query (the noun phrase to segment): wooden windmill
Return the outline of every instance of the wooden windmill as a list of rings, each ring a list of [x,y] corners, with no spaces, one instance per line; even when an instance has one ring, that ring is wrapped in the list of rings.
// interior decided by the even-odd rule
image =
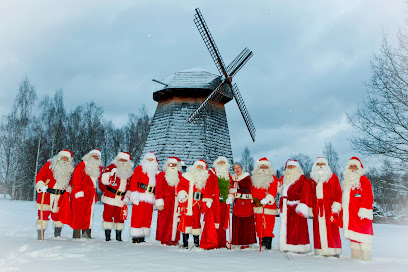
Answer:
[[[178,156],[188,165],[199,159],[204,159],[210,164],[219,156],[226,156],[232,163],[232,153],[228,125],[225,110],[225,104],[235,98],[249,132],[253,141],[255,141],[255,129],[236,84],[231,83],[232,79],[248,60],[252,57],[253,53],[246,48],[226,67],[203,17],[197,7],[194,21],[221,75],[216,75],[201,69],[194,69],[178,72],[162,81],[152,80],[164,86],[153,94],[153,98],[158,104],[146,142],[143,152],[154,151],[161,165],[169,156]]]

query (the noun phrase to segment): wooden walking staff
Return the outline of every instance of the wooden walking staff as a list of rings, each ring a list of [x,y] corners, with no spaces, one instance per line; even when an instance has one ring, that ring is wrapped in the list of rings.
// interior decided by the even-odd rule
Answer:
[[[42,196],[40,209],[41,213],[40,212],[41,228],[41,238],[42,242],[44,241],[43,226],[43,205],[45,194],[47,192],[42,192]],[[51,179],[47,179],[44,185],[45,186],[47,186],[50,180]]]
[[[229,237],[229,248],[231,251],[232,247],[231,243],[232,241],[232,230],[230,220],[230,205],[227,205],[228,211],[228,221]]]
[[[263,222],[261,230],[260,245],[260,251],[261,253],[262,245],[263,232],[263,228],[264,228],[266,224],[265,223],[264,211],[265,205],[263,205],[262,210],[263,211],[262,214],[262,222]]]

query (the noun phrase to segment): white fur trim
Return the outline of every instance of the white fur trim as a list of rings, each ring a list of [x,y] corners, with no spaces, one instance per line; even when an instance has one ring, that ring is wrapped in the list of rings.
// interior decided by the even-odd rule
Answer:
[[[37,219],[39,220],[36,220],[36,228],[37,230],[41,230],[41,224],[41,220]],[[48,223],[50,221],[46,220],[44,220],[42,221],[43,223],[43,230],[47,229]]]
[[[130,236],[136,238],[145,237],[143,228],[135,228],[131,227],[130,230]]]
[[[188,197],[188,195],[186,191],[184,190],[183,190],[179,192],[177,196],[177,200],[181,203],[187,202],[186,201],[186,197]]]
[[[201,161],[197,161],[195,162],[194,162],[193,166],[195,167],[199,165],[203,166],[204,169],[207,169],[207,164],[205,162]]]
[[[346,238],[364,243],[372,243],[373,239],[373,236],[368,234],[363,234],[359,233],[346,229],[344,229],[344,236]],[[342,227],[344,228],[344,226]]]
[[[325,256],[341,255],[342,253],[342,249],[340,248],[329,248],[324,250],[315,248],[314,251],[316,255]]]
[[[160,206],[164,206],[164,200],[162,199],[156,199],[155,201],[155,205],[156,207]]]
[[[373,210],[371,209],[360,208],[358,214],[358,216],[362,219],[366,219],[373,220]]]
[[[91,212],[90,219],[90,223],[88,229],[91,229],[92,227],[94,213],[95,203],[96,202],[92,201]]]
[[[191,234],[192,232],[192,227],[185,227],[185,232],[183,233],[187,234]]]
[[[82,191],[78,191],[80,192],[75,193],[75,197],[76,199],[82,197],[84,197],[84,192]]]
[[[328,160],[326,158],[322,157],[318,157],[315,161],[315,165],[317,165],[319,163],[323,163],[327,165],[328,165]]]
[[[191,234],[194,235],[200,235],[201,233],[201,228],[197,228],[199,229],[192,229]]]
[[[233,177],[233,181],[239,181],[249,176],[249,173],[247,172],[243,173],[238,177],[236,174],[233,174],[232,179]]]
[[[353,159],[354,160],[349,160],[347,164],[347,165],[346,169],[347,168],[351,165],[356,165],[359,170],[362,170],[360,171],[361,175],[364,175],[365,174],[365,170],[362,166],[360,161]]]
[[[123,230],[124,228],[124,223],[115,223],[114,225],[114,229],[117,230]]]
[[[290,160],[287,164],[287,166],[291,166],[289,165],[295,166],[299,168],[301,168],[299,162],[297,161]]]
[[[130,155],[123,152],[119,152],[116,158],[119,159],[124,159],[130,161]]]
[[[53,221],[53,226],[54,228],[59,227],[57,228],[62,228],[64,224],[62,222],[58,221]]]
[[[111,173],[109,172],[105,172],[107,173],[103,173],[101,179],[102,184],[106,185],[110,185],[110,181]]]
[[[287,244],[280,246],[280,251],[284,251],[299,252],[303,253],[311,251],[311,244],[309,243],[310,244],[301,245],[297,245]]]
[[[43,211],[50,211],[51,209],[50,205],[44,204],[43,205]],[[41,204],[37,203],[35,203],[35,209],[40,210],[41,210]]]
[[[209,198],[203,198],[202,201],[205,202],[213,202],[213,199]]]
[[[275,202],[275,198],[272,196],[274,195],[268,194],[264,197],[269,200],[268,204],[271,205],[273,205]]]
[[[150,228],[143,228],[144,237],[145,236],[150,236]]]
[[[295,211],[298,213],[302,213],[305,218],[308,218],[309,216],[309,207],[303,203],[298,203],[300,204],[297,204]]]
[[[319,199],[323,199],[323,182],[318,182],[316,186],[316,198]]]
[[[292,201],[287,201],[287,205],[292,206],[299,204],[301,202],[298,200],[294,200]]]
[[[265,160],[259,161],[261,160],[257,160],[257,164],[260,165],[267,165],[270,169],[271,167],[271,163],[269,161]]]
[[[235,188],[230,188],[229,191],[230,194],[234,194],[237,193],[237,189]]]
[[[104,195],[102,195],[101,198],[102,203],[104,203],[113,206],[122,207],[126,204],[125,202],[121,200],[121,196],[115,196],[115,198],[108,197]]]
[[[95,149],[96,150],[92,150],[88,153],[90,156],[94,155],[94,154],[99,156],[100,159],[101,157],[101,152],[100,151]]]
[[[58,154],[59,159],[60,158],[65,157],[63,156],[70,158],[68,159],[72,159],[71,154],[70,152],[66,151],[62,151],[64,150],[60,151]]]
[[[323,214],[321,214],[317,213],[316,216],[318,216],[317,221],[318,219],[319,230],[319,234],[321,249],[321,251],[325,253],[329,251],[328,244],[327,233],[326,220],[326,216],[324,208],[323,210]]]
[[[44,185],[45,187],[45,183],[44,182],[40,180],[41,181],[38,181],[35,185],[37,193],[40,193],[39,189],[43,187]]]
[[[113,222],[109,222],[103,221],[102,224],[102,229],[105,230],[110,230],[112,229],[114,224]]]
[[[263,207],[254,207],[253,210],[254,208],[254,213],[257,214],[261,214],[274,215],[278,215],[278,211],[277,209],[273,209],[265,208],[263,210]]]
[[[155,195],[150,193],[140,193],[139,200],[140,202],[144,202],[149,203],[153,205],[155,202]]]
[[[333,202],[331,209],[332,212],[334,213],[338,213],[340,212],[342,207],[341,203],[337,202]]]
[[[138,204],[139,200],[140,194],[138,191],[132,191],[134,192],[130,192],[129,197],[131,202],[137,201]],[[136,205],[138,205],[137,203]]]

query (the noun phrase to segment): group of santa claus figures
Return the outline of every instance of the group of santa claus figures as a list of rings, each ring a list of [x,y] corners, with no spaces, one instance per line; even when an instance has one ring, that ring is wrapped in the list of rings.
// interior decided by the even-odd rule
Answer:
[[[284,175],[278,180],[270,163],[266,158],[258,160],[252,175],[243,171],[239,162],[233,165],[234,174],[230,175],[230,164],[226,157],[219,157],[213,163],[213,168],[208,170],[205,160],[198,160],[181,174],[181,160],[176,157],[169,157],[160,171],[156,156],[151,152],[145,154],[139,165],[133,171],[133,163],[129,152],[120,152],[108,167],[103,170],[101,166],[101,151],[91,150],[74,169],[73,154],[67,149],[61,151],[44,165],[36,177],[38,219],[36,223],[39,239],[43,239],[50,217],[53,221],[54,235],[58,237],[64,224],[69,224],[73,230],[73,238],[90,238],[95,204],[97,200],[96,188],[98,184],[103,194],[100,200],[104,203],[103,224],[106,241],[111,240],[111,230],[115,229],[117,241],[122,241],[121,236],[129,202],[133,205],[129,232],[133,243],[143,243],[150,232],[154,205],[158,209],[156,239],[164,245],[177,246],[182,235],[181,247],[188,248],[189,233],[193,235],[194,247],[209,249],[230,247],[245,249],[259,240],[259,247],[271,250],[276,215],[280,215],[279,250],[285,252],[305,253],[311,251],[307,218],[313,218],[314,252],[318,255],[339,257],[342,247],[339,228],[343,228],[344,237],[350,240],[352,258],[370,260],[373,236],[373,195],[371,185],[360,160],[355,157],[350,159],[344,172],[344,179],[341,187],[338,177],[330,169],[327,159],[320,157],[316,159],[309,180],[296,160],[287,160]],[[230,223],[230,207],[233,203],[232,218]],[[277,206],[277,194],[279,194],[279,210]],[[225,238],[229,230],[229,241]]]

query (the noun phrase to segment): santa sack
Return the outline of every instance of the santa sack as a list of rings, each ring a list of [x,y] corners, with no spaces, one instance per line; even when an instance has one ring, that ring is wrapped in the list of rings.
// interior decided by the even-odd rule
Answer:
[[[214,249],[218,247],[218,243],[217,232],[215,226],[212,209],[207,209],[204,218],[205,223],[203,231],[201,236],[200,247],[207,250]]]
[[[70,197],[70,193],[66,192],[63,194],[62,194],[59,200],[59,205],[58,218],[61,223],[69,225],[71,221],[71,210]]]

